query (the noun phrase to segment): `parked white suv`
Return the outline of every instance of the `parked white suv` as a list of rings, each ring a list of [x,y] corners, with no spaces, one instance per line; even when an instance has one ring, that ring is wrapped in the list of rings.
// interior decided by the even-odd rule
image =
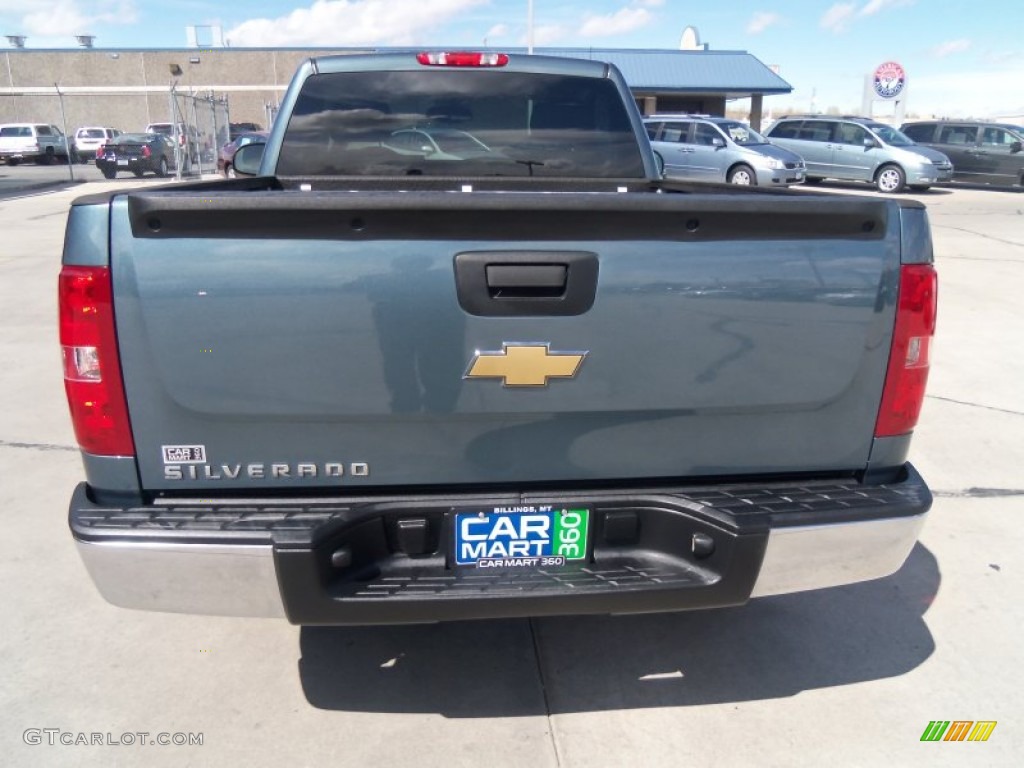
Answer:
[[[67,161],[71,152],[67,139],[59,128],[51,124],[29,123],[12,123],[0,125],[0,158],[10,165],[15,165],[21,161],[31,159],[41,163],[51,163],[60,157]]]
[[[85,126],[77,129],[74,138],[74,148],[80,162],[87,163],[95,159],[96,154],[100,147],[117,136],[121,135],[122,131],[109,127]]]

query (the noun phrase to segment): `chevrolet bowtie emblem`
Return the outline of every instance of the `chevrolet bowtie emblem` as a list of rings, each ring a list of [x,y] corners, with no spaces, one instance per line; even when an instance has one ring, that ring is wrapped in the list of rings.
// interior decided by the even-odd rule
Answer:
[[[549,378],[574,378],[588,352],[550,352],[548,344],[519,344],[505,342],[502,351],[477,352],[463,378],[501,378],[505,387],[546,387]]]

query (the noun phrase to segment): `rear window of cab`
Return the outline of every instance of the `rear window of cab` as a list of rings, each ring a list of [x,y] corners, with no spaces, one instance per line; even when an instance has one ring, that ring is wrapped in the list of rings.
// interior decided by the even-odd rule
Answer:
[[[499,87],[492,72],[469,69],[448,71],[405,71],[329,73],[310,76],[302,86],[282,141],[276,173],[283,176],[362,175],[488,176],[492,175],[587,178],[644,178],[643,157],[621,95],[611,80],[547,74],[501,73]],[[408,141],[412,134],[420,141]]]

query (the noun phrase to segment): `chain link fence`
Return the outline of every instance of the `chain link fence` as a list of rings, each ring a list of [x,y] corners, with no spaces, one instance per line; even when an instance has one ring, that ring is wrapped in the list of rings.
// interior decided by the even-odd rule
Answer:
[[[172,121],[176,127],[176,158],[179,178],[183,175],[197,176],[217,172],[217,156],[219,148],[230,140],[230,113],[227,98],[217,97],[212,91],[205,94],[185,93],[172,86],[169,96]]]
[[[265,124],[268,131],[272,127],[278,113],[280,104],[275,103],[270,103],[268,102],[264,104],[265,120]]]
[[[86,126],[111,128],[130,133],[157,127],[176,143],[177,177],[216,173],[218,149],[230,140],[230,112],[227,98],[211,91],[199,93],[184,91],[175,87],[145,94],[113,88],[97,90],[87,87],[67,88],[55,85],[26,87],[17,94],[6,94],[0,97],[0,124],[29,123],[55,127],[57,133],[66,136],[66,144],[54,144],[54,154],[41,156],[36,162],[66,162],[69,155],[72,162],[91,163],[95,158],[95,146],[87,152],[78,151],[75,131]],[[74,179],[74,170],[69,166],[69,176]]]

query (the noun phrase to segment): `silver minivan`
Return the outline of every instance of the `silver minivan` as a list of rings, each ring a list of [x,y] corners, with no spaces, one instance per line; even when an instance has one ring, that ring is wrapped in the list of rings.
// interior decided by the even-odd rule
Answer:
[[[779,119],[765,133],[772,143],[800,153],[806,161],[807,184],[813,184],[827,178],[849,181],[862,181],[874,184],[880,192],[896,193],[908,186],[915,191],[924,191],[935,183],[951,181],[954,167],[947,156],[933,149],[919,145],[893,127],[865,118],[849,116],[835,117],[816,115],[812,116],[791,116]]]
[[[765,138],[744,123],[727,118],[698,115],[663,115],[647,117],[644,121],[653,149],[661,156],[667,179],[733,183],[743,185],[783,186],[803,182],[805,173],[805,163],[800,155],[769,143]]]

